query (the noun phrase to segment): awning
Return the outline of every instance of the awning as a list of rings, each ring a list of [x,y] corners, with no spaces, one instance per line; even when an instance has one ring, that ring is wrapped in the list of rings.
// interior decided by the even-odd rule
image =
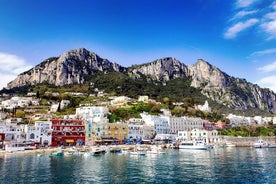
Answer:
[[[74,143],[74,140],[70,139],[68,139],[67,138],[66,143]]]

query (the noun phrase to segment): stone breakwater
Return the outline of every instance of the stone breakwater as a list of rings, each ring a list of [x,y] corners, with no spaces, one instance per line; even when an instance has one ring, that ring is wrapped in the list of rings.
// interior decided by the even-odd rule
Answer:
[[[229,142],[234,144],[238,147],[252,147],[255,142],[259,139],[261,139],[268,143],[268,144],[272,145],[276,145],[276,137],[235,137],[227,136],[223,136],[222,139],[223,140],[226,142]]]

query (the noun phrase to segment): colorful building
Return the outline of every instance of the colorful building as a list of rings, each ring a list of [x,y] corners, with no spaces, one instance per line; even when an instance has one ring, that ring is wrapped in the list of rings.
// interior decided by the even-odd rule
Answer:
[[[69,145],[73,146],[78,145],[76,146],[84,145],[85,141],[85,128],[84,121],[82,120],[59,119],[58,119],[54,120],[52,120],[52,145],[50,146],[62,146],[60,145],[69,146]]]
[[[123,140],[128,138],[128,125],[123,123],[93,123],[92,128],[93,129],[92,140],[96,143],[109,143],[114,142],[119,143],[117,142],[122,142]]]

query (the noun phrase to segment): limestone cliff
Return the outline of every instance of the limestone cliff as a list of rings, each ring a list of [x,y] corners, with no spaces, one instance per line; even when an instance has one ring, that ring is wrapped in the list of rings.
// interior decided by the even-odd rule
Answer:
[[[141,74],[148,77],[152,80],[162,81],[165,82],[172,79],[181,78],[187,77],[187,66],[182,63],[176,59],[175,58],[167,57],[168,58],[159,59],[149,63],[140,65],[137,65],[128,69],[128,72],[130,76],[141,77]]]
[[[28,84],[32,85],[45,82],[58,86],[77,83],[80,84],[84,83],[94,72],[98,71],[102,71],[104,72],[112,69],[120,72],[124,70],[124,68],[105,59],[100,58],[98,55],[83,48],[72,50],[67,52],[63,54],[59,57],[53,57],[46,60],[41,63],[28,71],[21,74],[14,80],[8,84],[7,89],[11,88],[21,86]]]
[[[244,109],[253,108],[258,108],[264,110],[268,110],[275,113],[276,111],[276,96],[272,90],[260,88],[259,86],[248,82],[244,79],[234,78],[221,71],[217,68],[211,65],[207,62],[203,60],[199,59],[194,65],[188,67],[189,75],[192,79],[191,86],[202,88],[201,93],[213,100],[232,108],[240,110]]]

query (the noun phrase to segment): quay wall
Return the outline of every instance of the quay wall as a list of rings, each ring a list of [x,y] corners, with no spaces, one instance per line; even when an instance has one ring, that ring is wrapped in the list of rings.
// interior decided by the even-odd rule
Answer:
[[[268,143],[268,144],[272,145],[276,145],[276,137],[237,137],[227,136],[223,136],[222,135],[221,140],[223,140],[223,142],[229,142],[234,144],[239,147],[249,147],[253,146],[254,143],[259,139],[261,139]]]

